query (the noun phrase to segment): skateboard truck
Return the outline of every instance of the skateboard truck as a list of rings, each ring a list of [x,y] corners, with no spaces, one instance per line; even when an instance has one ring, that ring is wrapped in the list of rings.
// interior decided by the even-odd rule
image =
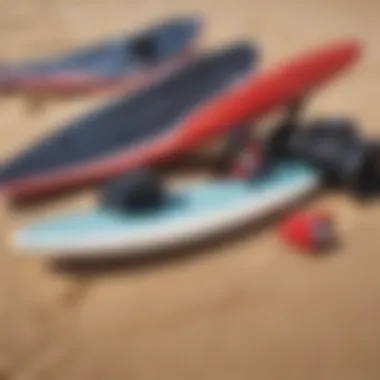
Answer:
[[[249,123],[237,127],[227,134],[226,141],[222,153],[222,157],[219,168],[224,172],[229,172],[232,176],[237,177],[251,178],[253,176],[268,169],[275,158],[278,157],[285,146],[284,142],[293,134],[297,127],[297,122],[305,100],[303,99],[292,102],[287,108],[286,116],[279,126],[276,127],[274,132],[268,140],[271,144],[266,144],[262,138],[252,138]]]
[[[294,133],[297,126],[297,120],[301,111],[304,99],[292,102],[288,107],[286,115],[280,126],[276,127],[274,132],[268,140],[270,144],[265,143],[262,138],[252,138],[249,125],[242,125],[228,133],[222,156],[223,158],[224,170],[226,170],[226,164],[233,177],[234,176],[249,178],[268,169],[275,158],[279,156],[284,147],[284,141],[287,141],[289,136]]]

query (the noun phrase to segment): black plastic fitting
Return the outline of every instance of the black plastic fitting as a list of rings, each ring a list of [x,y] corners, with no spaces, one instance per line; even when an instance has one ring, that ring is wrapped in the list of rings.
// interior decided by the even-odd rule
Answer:
[[[159,176],[148,170],[143,170],[130,173],[117,179],[112,180],[104,184],[100,190],[100,204],[104,207],[117,210],[142,211],[154,209],[160,206],[164,200],[165,192],[161,182]]]
[[[311,164],[321,171],[325,180],[326,184],[345,188],[354,193],[361,196],[367,196],[378,192],[380,188],[380,145],[378,141],[367,140],[358,135],[354,121],[343,118],[330,118],[326,119],[317,119],[301,127],[294,126],[286,128],[281,128],[276,132],[277,140],[274,144],[277,148],[277,153],[295,158]],[[282,151],[278,146],[283,146]]]

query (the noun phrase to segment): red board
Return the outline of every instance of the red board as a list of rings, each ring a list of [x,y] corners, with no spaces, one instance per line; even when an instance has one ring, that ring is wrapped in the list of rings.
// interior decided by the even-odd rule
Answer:
[[[57,172],[15,180],[1,189],[12,199],[24,199],[42,195],[59,190],[77,187],[94,183],[120,175],[128,171],[172,158],[176,154],[180,153],[218,136],[247,120],[254,120],[264,115],[275,108],[286,105],[303,97],[352,64],[360,56],[361,48],[358,42],[353,40],[345,40],[336,42],[307,52],[261,72],[253,75],[224,91],[207,103],[200,106],[180,122],[178,126],[171,133],[161,136],[131,150],[85,165]]]

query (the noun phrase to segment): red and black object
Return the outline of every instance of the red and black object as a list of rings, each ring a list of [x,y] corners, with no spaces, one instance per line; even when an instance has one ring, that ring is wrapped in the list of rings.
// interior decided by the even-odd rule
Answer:
[[[334,224],[334,220],[330,214],[324,211],[311,211],[309,212],[302,212],[290,215],[279,225],[279,233],[282,239],[291,245],[303,251],[312,253],[325,252],[336,246],[337,241],[337,237]]]

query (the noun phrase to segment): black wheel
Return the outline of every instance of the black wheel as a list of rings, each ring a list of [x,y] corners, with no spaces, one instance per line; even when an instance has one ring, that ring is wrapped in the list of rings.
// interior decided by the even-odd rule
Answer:
[[[129,210],[133,211],[150,210],[158,207],[162,204],[165,195],[164,188],[158,175],[148,170],[143,170],[130,173],[122,177],[108,182],[103,185],[100,191],[100,202],[104,207],[120,210]]]

